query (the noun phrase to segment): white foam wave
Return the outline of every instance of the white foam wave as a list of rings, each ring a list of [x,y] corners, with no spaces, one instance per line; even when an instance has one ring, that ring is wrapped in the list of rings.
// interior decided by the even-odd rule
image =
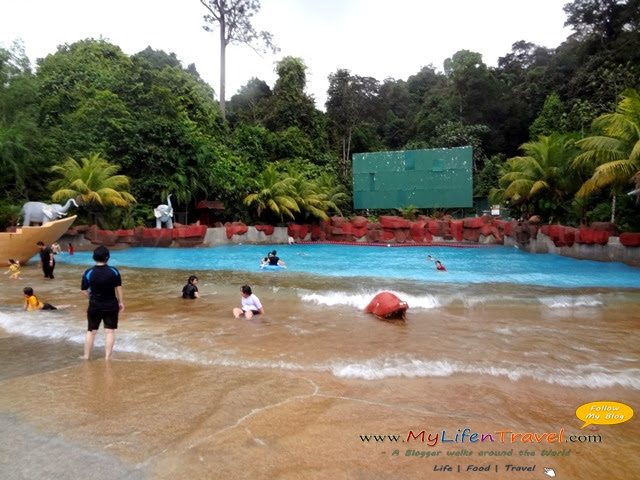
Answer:
[[[299,296],[302,301],[307,302],[314,303],[318,305],[335,306],[348,306],[360,309],[364,309],[375,295],[380,291],[371,291],[353,294],[343,292],[311,293],[301,293]],[[434,309],[441,306],[441,302],[436,296],[430,295],[425,295],[417,296],[391,290],[387,290],[397,296],[402,300],[407,302],[410,308]]]
[[[603,300],[598,296],[585,296],[581,295],[577,296],[573,296],[561,295],[563,296],[542,297],[538,300],[546,307],[552,309],[583,308],[595,308],[604,306]]]
[[[463,292],[445,292],[429,293],[421,295],[411,294],[401,291],[387,290],[407,302],[412,309],[433,309],[445,306],[460,305],[467,309],[472,309],[495,303],[499,304],[505,301],[505,295],[489,294],[474,295]],[[327,306],[345,306],[363,309],[379,291],[372,290],[355,293],[340,291],[330,291],[322,293],[308,292],[300,292],[299,297],[302,301]],[[509,297],[513,301],[520,303],[538,302],[552,310],[584,308],[592,309],[605,306],[604,300],[599,296],[592,296],[580,295],[576,296],[566,295],[542,297],[532,300],[528,297],[523,296],[515,297]]]
[[[118,334],[117,351],[140,355],[159,360],[178,361],[204,365],[246,368],[262,368],[295,371],[308,371],[329,372],[337,377],[370,380],[399,377],[420,378],[451,376],[458,373],[499,377],[505,377],[513,381],[528,378],[547,383],[570,387],[602,388],[620,386],[640,390],[640,369],[604,366],[596,363],[574,366],[570,368],[548,368],[527,364],[512,364],[464,363],[443,359],[430,360],[417,358],[407,355],[397,355],[393,357],[379,357],[361,360],[343,359],[308,364],[288,361],[285,353],[280,358],[248,359],[243,357],[241,350],[212,348],[205,351],[196,351],[174,343],[163,334],[150,336],[148,332],[128,332]],[[0,313],[0,327],[8,332],[38,338],[68,341],[80,345],[84,342],[84,330],[77,322],[58,312],[23,312],[9,315]],[[103,346],[104,337],[100,334],[96,339],[96,346]]]
[[[546,368],[526,366],[504,366],[473,364],[465,364],[443,360],[430,361],[400,357],[395,358],[373,359],[361,362],[334,364],[331,370],[334,375],[341,378],[358,378],[368,380],[377,380],[392,377],[437,377],[448,376],[458,373],[509,378],[512,382],[524,378],[528,378],[547,383],[570,387],[580,387],[603,388],[617,385],[640,390],[640,369],[628,369],[615,372],[611,372],[601,367],[594,365],[577,366],[573,369],[554,369],[550,371]]]
[[[571,345],[570,348],[577,351],[584,352],[592,354],[597,354],[597,351],[593,349],[587,347],[583,345]]]
[[[34,312],[21,312],[8,315],[0,313],[0,327],[11,333],[19,334],[35,338],[61,340],[77,341],[84,342],[84,332],[75,325],[69,325],[68,318],[62,311],[36,311]]]
[[[507,327],[501,327],[494,329],[494,332],[501,335],[513,335],[513,332],[511,328]]]

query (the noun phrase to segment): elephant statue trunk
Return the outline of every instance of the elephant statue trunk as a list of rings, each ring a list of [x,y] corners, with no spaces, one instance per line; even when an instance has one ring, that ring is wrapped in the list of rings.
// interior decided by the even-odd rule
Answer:
[[[46,204],[42,202],[26,202],[23,206],[21,212],[23,219],[23,226],[29,226],[32,222],[44,225],[50,221],[57,220],[66,216],[68,211],[72,204],[78,208],[78,203],[72,198],[66,202],[64,206],[59,204]]]
[[[164,222],[167,228],[173,229],[173,210],[170,198],[172,194],[167,195],[167,204],[161,204],[157,206],[154,210],[154,215],[156,218],[156,229],[161,229]]]

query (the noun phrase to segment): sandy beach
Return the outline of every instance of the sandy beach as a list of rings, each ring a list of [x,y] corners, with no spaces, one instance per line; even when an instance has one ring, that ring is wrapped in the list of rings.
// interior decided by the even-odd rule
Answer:
[[[546,432],[565,428],[565,434],[582,434],[573,416],[576,404],[603,398],[633,404],[638,395],[621,389],[559,391],[534,382],[478,381],[464,375],[443,379],[396,379],[380,381],[337,380],[326,374],[299,374],[231,368],[206,368],[155,361],[100,360],[2,382],[3,470],[11,478],[86,478],[89,469],[91,478],[212,478],[222,475],[231,478],[311,479],[323,478],[438,478],[437,466],[462,466],[464,478],[506,478],[505,465],[536,467],[536,471],[519,473],[520,478],[540,478],[543,467],[553,468],[566,479],[626,478],[640,467],[637,457],[639,433],[637,422],[601,427],[602,444],[502,444],[478,447],[465,444],[428,446],[421,442],[397,445],[363,442],[359,436],[369,434],[405,436],[410,431],[451,432],[468,427],[481,433],[502,430]],[[478,451],[513,451],[510,457],[478,457]],[[498,467],[498,472],[466,472],[469,465]],[[541,457],[543,450],[570,451],[569,456]],[[447,452],[465,451],[474,452],[470,457],[447,456]],[[410,450],[429,453],[429,457],[405,454]],[[525,450],[535,455],[523,457],[517,454]],[[514,403],[521,415],[501,413],[514,411]]]
[[[632,478],[639,470],[640,429],[637,418],[615,425],[592,425],[584,429],[574,410],[584,403],[608,400],[637,407],[638,325],[637,293],[631,292],[616,303],[605,301],[597,309],[522,307],[490,303],[472,308],[456,305],[434,310],[412,311],[406,326],[390,325],[343,306],[312,306],[286,282],[296,281],[250,278],[271,313],[254,322],[235,322],[228,308],[237,302],[237,289],[246,275],[222,273],[201,276],[201,290],[206,293],[198,304],[169,299],[159,308],[159,301],[187,279],[184,271],[165,271],[160,279],[152,270],[122,268],[127,303],[112,360],[105,363],[99,340],[92,361],[79,360],[85,323],[77,267],[60,265],[55,283],[43,282],[32,269],[34,288],[47,300],[78,305],[65,311],[25,314],[18,310],[19,295],[5,287],[19,290],[26,283],[4,284],[1,293],[3,333],[0,339],[0,356],[4,368],[0,378],[0,419],[4,440],[0,446],[0,465],[5,479],[99,479],[250,478],[271,479],[546,478],[543,468],[553,468],[558,479]],[[563,442],[533,441],[498,441],[500,432],[563,434]],[[493,434],[494,442],[449,441],[468,428],[468,433]],[[436,445],[415,438],[421,432],[440,436]],[[581,376],[575,373],[597,362],[602,365]],[[612,370],[608,363],[623,365],[618,373]],[[280,298],[281,307],[274,313],[274,298]],[[420,364],[420,370],[411,370],[405,365]],[[394,374],[401,360],[404,373]],[[388,372],[377,379],[372,373]]]

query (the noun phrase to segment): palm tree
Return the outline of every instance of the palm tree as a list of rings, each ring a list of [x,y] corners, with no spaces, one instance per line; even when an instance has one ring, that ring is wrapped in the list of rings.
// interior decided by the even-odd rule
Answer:
[[[244,200],[244,204],[248,206],[253,204],[257,204],[257,212],[259,217],[266,211],[274,212],[282,221],[285,215],[294,221],[295,213],[299,213],[300,209],[294,197],[295,193],[293,189],[292,185],[295,180],[287,176],[283,176],[278,172],[272,163],[264,169],[258,180],[258,191],[247,195]]]
[[[524,143],[520,147],[524,155],[508,159],[502,167],[499,182],[500,189],[491,191],[491,198],[498,198],[502,201],[510,201],[516,204],[529,204],[536,200],[541,214],[556,220],[565,208],[567,199],[572,196],[577,188],[574,179],[579,178],[578,173],[570,171],[571,160],[574,155],[573,141],[555,132],[548,136],[541,135],[537,141]]]
[[[77,198],[80,204],[88,208],[93,214],[96,219],[103,220],[104,207],[126,207],[137,201],[127,190],[129,186],[129,177],[116,174],[120,166],[111,164],[97,153],[93,153],[87,158],[83,158],[78,162],[69,156],[63,164],[51,167],[51,172],[60,173],[63,177],[49,182],[49,186],[53,191],[52,198],[55,202],[70,198]]]
[[[345,206],[349,200],[349,197],[346,193],[343,185],[336,183],[335,177],[326,172],[324,172],[315,180],[321,192],[327,195],[326,206],[326,211],[335,210],[338,215],[342,215],[340,208],[340,206]]]
[[[500,177],[498,181],[499,188],[492,188],[489,193],[489,197],[493,203],[501,203],[508,204],[510,208],[519,207],[521,213],[528,210],[530,187],[530,183],[525,171],[523,162],[517,162],[517,156],[506,161],[499,167],[499,173]]]
[[[615,199],[640,171],[640,96],[636,90],[627,89],[622,94],[615,113],[605,114],[595,119],[592,124],[594,130],[602,132],[602,135],[590,136],[576,143],[584,152],[574,159],[574,165],[587,165],[595,168],[592,177],[585,182],[577,193],[581,198],[605,187],[610,187],[612,198],[612,211],[611,222],[615,221]]]
[[[308,179],[301,173],[296,171],[290,167],[287,173],[288,178],[292,180],[291,184],[292,188],[292,195],[299,207],[301,211],[322,220],[328,219],[327,208],[328,197],[325,193],[321,192],[317,183]]]

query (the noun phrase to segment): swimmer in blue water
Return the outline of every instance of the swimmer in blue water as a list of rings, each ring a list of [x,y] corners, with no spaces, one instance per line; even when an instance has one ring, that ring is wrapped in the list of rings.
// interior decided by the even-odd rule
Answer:
[[[283,268],[287,268],[284,262],[277,256],[277,254],[276,250],[274,250],[270,252],[266,255],[268,256],[262,259],[261,268],[264,268],[266,266],[279,266]]]
[[[287,268],[284,262],[277,256],[277,254],[276,250],[274,250],[268,255],[269,265],[273,266],[275,265],[279,266],[283,268]]]

